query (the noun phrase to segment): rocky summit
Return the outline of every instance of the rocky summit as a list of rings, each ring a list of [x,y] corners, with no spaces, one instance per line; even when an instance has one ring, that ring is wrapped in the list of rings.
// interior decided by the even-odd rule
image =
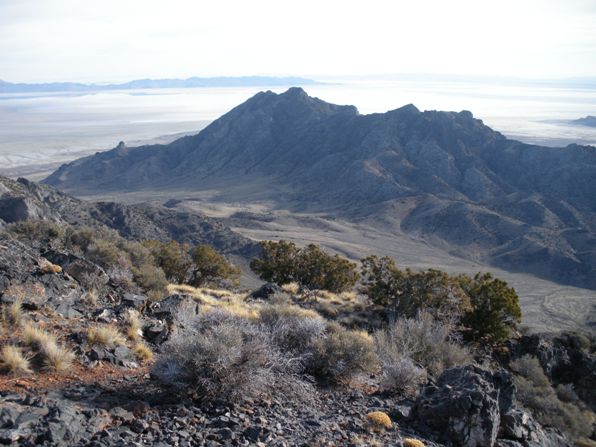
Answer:
[[[596,195],[596,149],[590,146],[542,147],[511,140],[486,126],[469,112],[421,111],[409,105],[384,113],[361,115],[354,106],[337,106],[309,96],[301,88],[292,88],[282,94],[262,92],[233,109],[196,135],[182,138],[170,144],[131,148],[121,145],[112,150],[74,161],[62,166],[44,181],[75,196],[136,191],[168,191],[171,196],[210,191],[213,201],[271,202],[284,209],[309,212],[322,211],[329,215],[399,229],[455,254],[510,270],[529,273],[558,282],[588,288],[596,288]]]

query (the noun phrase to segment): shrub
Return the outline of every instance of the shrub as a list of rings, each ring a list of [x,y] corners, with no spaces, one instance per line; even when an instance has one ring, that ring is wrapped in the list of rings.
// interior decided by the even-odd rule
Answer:
[[[196,287],[215,283],[221,280],[229,280],[233,282],[237,281],[241,273],[239,269],[227,261],[225,257],[215,251],[212,247],[206,245],[202,245],[194,248],[191,253],[191,257],[193,263],[190,283]]]
[[[99,325],[88,328],[87,333],[87,342],[92,345],[100,345],[110,347],[121,345],[125,345],[126,341],[122,334],[118,330],[116,327],[108,325]]]
[[[461,287],[457,278],[450,277],[447,273],[432,269],[425,271],[415,272],[408,269],[402,271],[396,265],[393,259],[385,257],[370,256],[362,260],[362,279],[363,291],[376,304],[388,307],[395,311],[399,316],[412,317],[416,315],[419,310],[426,310],[431,312],[438,318],[452,319],[461,315],[463,311],[469,307],[469,299]]]
[[[136,267],[132,269],[134,279],[137,284],[148,292],[153,292],[154,296],[159,299],[165,295],[168,282],[163,271],[158,267],[148,264],[144,264],[139,267]]]
[[[288,362],[269,344],[267,333],[258,330],[257,326],[244,319],[227,315],[222,312],[209,312],[200,316],[197,322],[197,327],[200,331],[200,336],[177,338],[169,342],[165,351],[169,353],[160,359],[154,367],[155,374],[164,382],[174,384],[181,384],[199,392],[203,398],[237,399],[257,396],[274,387],[285,378],[294,378],[293,362]]]
[[[282,285],[294,282],[305,288],[326,290],[338,293],[349,290],[355,285],[359,278],[355,264],[337,255],[332,256],[326,253],[317,245],[311,244],[303,248],[299,248],[294,244],[283,240],[278,242],[270,241],[262,241],[260,258],[251,260],[251,268],[261,279]]]
[[[0,368],[6,372],[13,375],[24,375],[32,372],[29,361],[23,354],[20,348],[12,345],[4,345],[0,351]]]
[[[426,370],[415,365],[413,361],[407,357],[401,357],[393,359],[381,358],[381,386],[384,391],[394,392],[407,397],[414,397],[422,385],[426,382],[427,378]]]
[[[356,332],[348,330],[335,323],[328,323],[325,337],[316,339],[313,344],[313,354],[307,365],[307,371],[316,378],[335,383],[348,380],[358,373],[373,372],[378,366],[378,359],[375,353],[373,340]]]
[[[375,335],[378,353],[384,370],[391,371],[391,364],[399,361],[406,356],[423,366],[434,375],[439,375],[444,369],[452,366],[471,362],[471,355],[467,349],[459,344],[453,333],[453,326],[447,322],[437,320],[428,312],[420,312],[416,318],[403,318],[399,319],[385,330],[378,331]]]
[[[511,332],[521,320],[521,312],[518,296],[513,288],[510,288],[506,282],[492,277],[491,273],[477,273],[473,279],[462,275],[460,279],[460,284],[470,298],[472,308],[464,316],[463,323],[469,330],[470,337],[477,340],[483,338],[493,342],[497,342],[505,340],[509,337]]]
[[[375,411],[367,414],[367,422],[370,428],[375,431],[387,429],[391,429],[393,426],[392,422],[389,416],[385,413],[381,411]]]
[[[18,239],[25,240],[38,245],[41,242],[47,245],[49,243],[61,241],[65,234],[63,227],[57,223],[45,220],[27,220],[11,224],[7,227],[9,231],[15,235]]]
[[[518,398],[525,406],[531,410],[536,418],[542,425],[555,427],[573,438],[589,437],[592,431],[590,417],[579,408],[571,403],[561,401],[550,384],[538,360],[534,357],[527,355],[510,363],[510,368],[519,375],[514,376]]]
[[[175,241],[164,242],[153,240],[143,241],[142,245],[150,251],[156,263],[164,272],[168,281],[179,283],[184,283],[192,265],[192,260],[190,254],[190,246],[187,244],[181,244]]]
[[[282,351],[290,352],[295,356],[299,357],[303,362],[308,360],[313,354],[313,344],[315,340],[323,336],[326,330],[326,323],[317,313],[311,310],[304,309],[298,306],[286,304],[263,305],[259,313],[260,319],[263,324],[267,326],[271,334],[272,339]]]

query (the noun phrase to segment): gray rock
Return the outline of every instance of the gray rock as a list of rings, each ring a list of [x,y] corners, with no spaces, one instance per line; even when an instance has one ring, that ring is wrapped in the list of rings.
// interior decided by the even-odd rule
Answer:
[[[148,303],[148,300],[146,296],[133,294],[129,293],[125,293],[121,300],[121,306],[127,308],[131,308],[135,309],[139,311],[143,311]]]
[[[451,368],[444,372],[439,379],[437,385],[425,388],[413,407],[412,414],[418,421],[434,430],[444,439],[449,441],[455,446],[478,447],[492,447],[496,441],[500,423],[499,391],[494,385],[492,378],[492,373],[473,366]]]

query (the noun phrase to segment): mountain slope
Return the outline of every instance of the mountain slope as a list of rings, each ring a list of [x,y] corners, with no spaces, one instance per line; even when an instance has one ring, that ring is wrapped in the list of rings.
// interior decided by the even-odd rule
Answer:
[[[565,283],[596,288],[596,148],[571,145],[565,148],[550,148],[524,144],[507,138],[486,126],[469,112],[418,111],[412,104],[383,114],[360,115],[354,107],[333,105],[309,96],[300,88],[293,88],[282,94],[262,92],[232,110],[196,135],[182,138],[170,144],[128,148],[122,144],[113,150],[78,160],[63,166],[46,179],[47,183],[76,194],[90,194],[142,190],[196,191],[217,191],[221,198],[236,200],[270,200],[292,210],[326,212],[354,219],[382,220],[463,256],[481,260],[506,268],[528,272]]]
[[[162,207],[146,204],[126,205],[110,202],[88,202],[71,197],[52,188],[22,179],[16,181],[0,176],[0,225],[31,219],[40,219],[66,223],[77,226],[82,225],[93,227],[105,226],[116,230],[125,238],[138,240],[147,239],[169,240],[173,239],[194,244],[208,244],[225,253],[246,254],[254,253],[256,247],[254,243],[234,232],[221,222],[198,213],[182,212]]]

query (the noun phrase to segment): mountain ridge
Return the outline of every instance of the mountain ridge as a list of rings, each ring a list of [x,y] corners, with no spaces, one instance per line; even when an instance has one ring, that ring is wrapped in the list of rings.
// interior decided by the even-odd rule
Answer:
[[[353,106],[338,106],[309,96],[300,88],[292,88],[284,93],[261,92],[216,120],[196,135],[184,137],[170,144],[130,148],[121,147],[66,164],[45,180],[49,184],[78,195],[155,189],[171,191],[217,191],[220,196],[240,200],[270,200],[293,210],[324,211],[355,219],[369,218],[383,212],[398,227],[426,238],[433,243],[450,245],[456,251],[498,266],[531,273],[568,284],[596,289],[596,199],[592,193],[596,188],[596,147],[572,145],[563,148],[547,148],[511,140],[491,129],[469,112],[421,111],[411,104],[388,112],[363,115]],[[414,200],[415,206],[398,220],[388,205],[407,198]]]
[[[173,78],[167,79],[139,79],[121,83],[99,84],[91,84],[72,82],[28,83],[13,83],[0,80],[0,93],[67,92],[88,92],[112,90],[147,89],[180,88],[223,87],[239,87],[256,86],[260,87],[273,86],[304,85],[318,84],[315,80],[298,77],[247,76],[246,76],[237,77],[193,77],[182,79]]]

